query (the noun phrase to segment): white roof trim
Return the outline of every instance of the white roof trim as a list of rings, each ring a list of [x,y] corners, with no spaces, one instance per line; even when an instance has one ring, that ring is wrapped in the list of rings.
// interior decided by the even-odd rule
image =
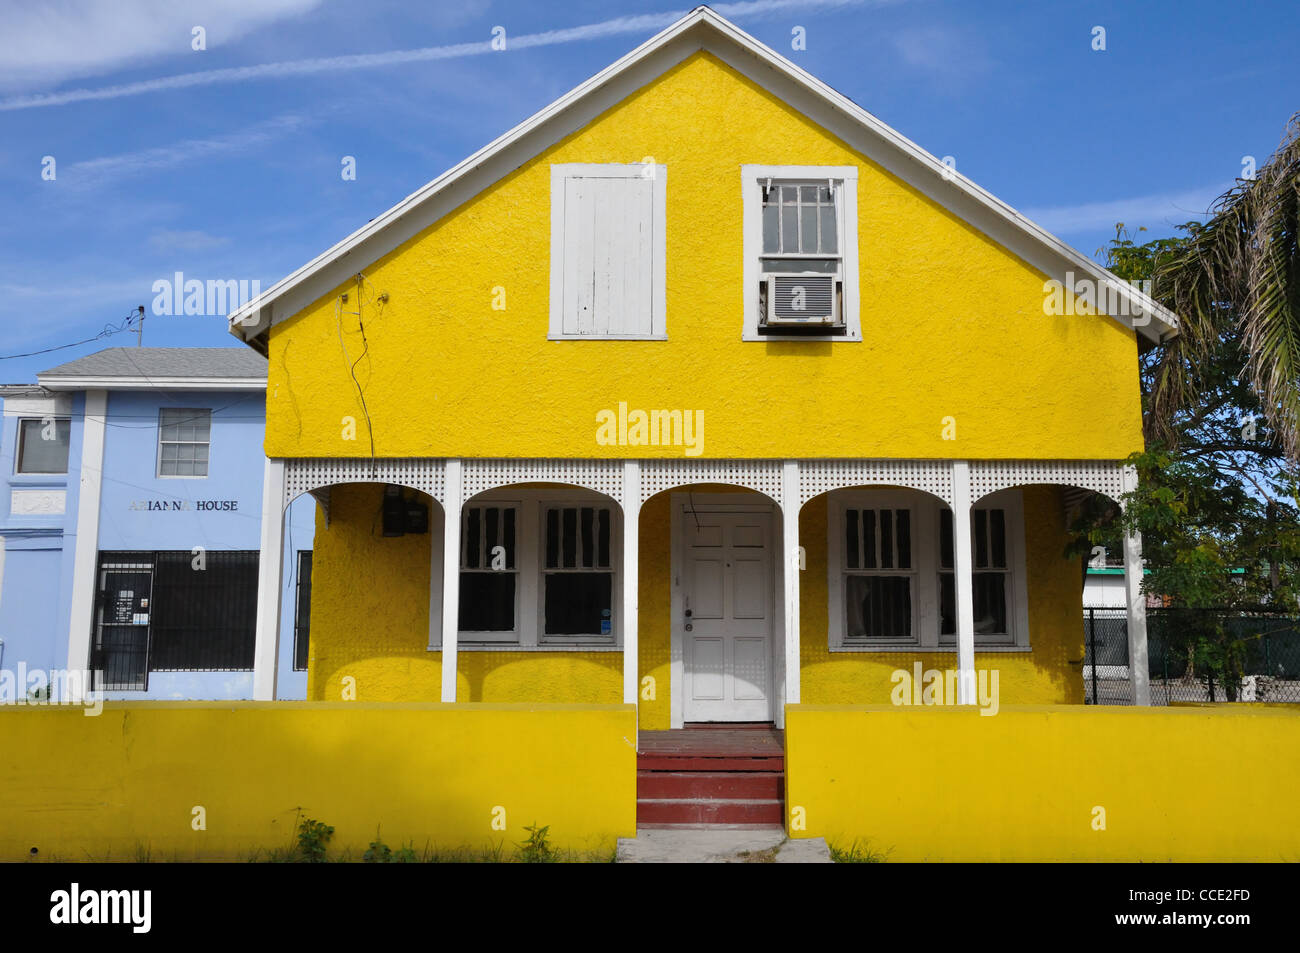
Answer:
[[[71,391],[97,389],[114,390],[145,390],[152,389],[208,391],[261,391],[266,389],[266,378],[230,377],[171,377],[55,376],[37,375],[40,385],[51,391]]]
[[[1085,255],[1063,242],[830,87],[706,7],[698,7],[660,33],[438,177],[230,314],[229,332],[249,344],[273,323],[291,316],[345,280],[351,271],[345,259],[356,250],[369,253],[357,256],[363,266],[383,256],[461,203],[448,200],[438,202],[437,216],[415,228],[392,229],[398,221],[462,181],[471,188],[478,172],[496,173],[480,190],[522,163],[517,161],[495,170],[502,154],[587,98],[610,99],[606,86],[617,78],[638,88],[662,73],[646,71],[648,58],[665,51],[694,30],[708,28],[776,74],[807,92],[888,146],[911,162],[911,169],[899,168],[877,153],[870,157],[1050,276],[1060,279],[1071,267],[1100,283],[1116,283],[1123,312],[1152,316],[1136,329],[1156,342],[1177,332],[1179,318],[1148,295],[1120,279]],[[741,65],[726,49],[708,41],[706,32],[697,46],[681,46],[674,62],[705,48],[739,69]],[[1133,319],[1111,316],[1129,328]],[[917,176],[918,166],[936,177]],[[374,241],[385,231],[392,233],[388,240]],[[581,110],[593,119],[600,109]],[[616,94],[610,104],[624,97]]]

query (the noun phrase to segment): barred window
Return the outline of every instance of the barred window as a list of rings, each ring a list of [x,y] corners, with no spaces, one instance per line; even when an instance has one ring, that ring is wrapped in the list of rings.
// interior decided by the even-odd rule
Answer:
[[[914,640],[912,624],[915,574],[912,561],[911,512],[905,508],[853,508],[845,511],[844,590],[846,613],[845,642],[897,641],[901,642]]]
[[[470,635],[470,641],[512,641],[517,639],[516,598],[518,575],[516,556],[517,506],[497,505],[470,505],[463,510],[459,594],[459,630]]]
[[[585,637],[613,642],[612,613],[613,573],[611,561],[611,538],[612,516],[610,508],[597,506],[552,506],[545,509],[544,554],[542,579],[544,610],[543,636],[564,636],[563,642]]]
[[[1010,637],[1008,601],[1010,568],[1008,564],[1005,511],[997,508],[972,509],[972,560],[973,610],[976,642],[1006,642]],[[952,511],[946,508],[940,511],[940,556],[939,575],[940,597],[940,635],[947,641],[955,641],[956,627],[953,527]]]

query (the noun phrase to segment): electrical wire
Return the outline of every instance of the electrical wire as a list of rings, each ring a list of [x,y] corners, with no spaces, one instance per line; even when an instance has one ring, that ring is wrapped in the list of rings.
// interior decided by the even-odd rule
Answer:
[[[16,359],[35,356],[61,350],[80,346],[94,342],[125,331],[133,330],[138,318],[143,319],[143,307],[134,310],[117,326],[107,325],[96,336],[79,341],[24,353],[4,355],[0,355],[0,360]]]

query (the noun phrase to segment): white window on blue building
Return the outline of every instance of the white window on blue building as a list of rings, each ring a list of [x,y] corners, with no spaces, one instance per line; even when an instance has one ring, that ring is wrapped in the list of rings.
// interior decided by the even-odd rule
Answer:
[[[69,418],[38,418],[20,419],[18,423],[18,447],[16,472],[26,474],[66,474],[68,465],[70,428]]]
[[[164,408],[160,411],[159,436],[158,475],[162,477],[207,477],[208,470],[211,422],[211,409]]]

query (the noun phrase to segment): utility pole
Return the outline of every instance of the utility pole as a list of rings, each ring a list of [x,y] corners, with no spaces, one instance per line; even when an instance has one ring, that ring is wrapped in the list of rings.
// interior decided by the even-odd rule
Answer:
[[[142,347],[142,337],[143,325],[145,317],[145,309],[143,305],[137,306],[138,318],[136,331],[137,339],[137,347]]]

